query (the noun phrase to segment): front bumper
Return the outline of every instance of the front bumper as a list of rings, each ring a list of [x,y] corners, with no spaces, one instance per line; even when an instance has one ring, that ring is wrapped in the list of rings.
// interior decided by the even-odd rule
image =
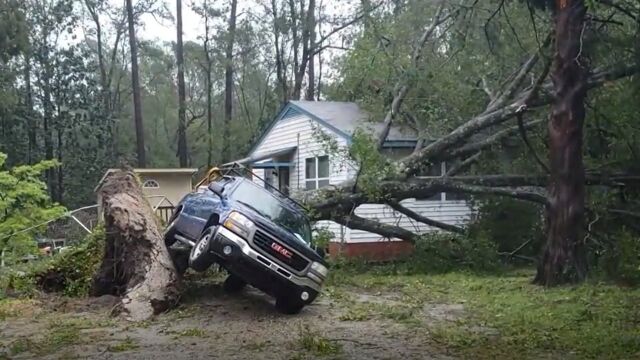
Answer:
[[[252,249],[247,241],[226,228],[219,226],[213,239],[210,244],[209,250],[216,255],[222,265],[228,270],[248,283],[262,290],[275,296],[294,296],[300,300],[302,292],[307,292],[309,296],[305,303],[311,303],[320,292],[321,284],[308,277],[296,275]],[[226,246],[232,247],[230,253],[223,250]]]

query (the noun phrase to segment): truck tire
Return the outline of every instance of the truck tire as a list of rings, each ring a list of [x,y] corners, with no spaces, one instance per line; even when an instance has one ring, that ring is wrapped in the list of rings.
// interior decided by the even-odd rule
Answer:
[[[297,314],[301,311],[305,304],[300,301],[292,300],[288,297],[282,297],[276,298],[276,309],[280,312],[284,314]]]
[[[230,274],[225,280],[223,285],[223,289],[228,293],[237,293],[243,290],[246,285],[246,282],[240,278],[234,275]]]
[[[202,272],[206,270],[213,264],[214,260],[213,255],[209,252],[210,242],[215,232],[216,227],[208,227],[202,234],[200,238],[191,249],[189,257],[189,266],[193,269],[198,272]]]

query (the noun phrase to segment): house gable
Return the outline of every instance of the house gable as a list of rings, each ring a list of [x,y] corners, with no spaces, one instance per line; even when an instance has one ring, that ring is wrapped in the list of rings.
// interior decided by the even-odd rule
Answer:
[[[315,122],[330,130],[340,137],[346,140],[349,145],[351,142],[351,136],[348,134],[333,126],[317,116],[294,104],[289,101],[283,108],[275,118],[270,122],[257,141],[249,151],[248,156],[251,156],[257,150],[258,150],[275,126],[280,121],[304,115]]]

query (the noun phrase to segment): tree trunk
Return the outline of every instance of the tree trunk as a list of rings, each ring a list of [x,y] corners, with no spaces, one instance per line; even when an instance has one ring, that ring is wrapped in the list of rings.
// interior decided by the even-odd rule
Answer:
[[[309,4],[307,16],[307,21],[306,26],[309,33],[309,44],[308,67],[307,73],[308,79],[307,89],[305,99],[311,101],[315,100],[315,63],[314,58],[316,35],[315,26],[316,28],[315,4],[315,0],[309,0]]]
[[[273,20],[273,26],[274,44],[276,60],[276,70],[277,82],[279,86],[281,94],[282,104],[286,103],[289,99],[289,94],[287,82],[286,72],[284,68],[284,56],[283,45],[281,44],[280,37],[281,31],[278,13],[277,0],[271,0]]]
[[[180,167],[188,167],[188,150],[187,145],[185,111],[186,113],[185,92],[184,67],[184,58],[182,34],[182,0],[177,0],[176,4],[177,10],[177,44],[176,53],[178,72],[178,92],[179,98],[178,121],[178,154]]]
[[[547,241],[534,283],[546,286],[577,282],[585,280],[587,270],[584,233],[585,195],[585,176],[582,156],[583,126],[585,115],[586,80],[585,59],[581,56],[584,21],[586,9],[583,1],[573,0],[558,0],[555,13],[556,45],[555,62],[552,77],[555,93],[551,117],[548,125],[550,160],[549,204],[547,208]]]
[[[44,78],[42,82],[43,86],[43,130],[45,149],[45,160],[53,160],[54,155],[53,144],[52,112],[51,91],[51,86],[50,82],[51,76],[51,66],[47,63],[49,62],[48,51],[47,51],[43,61],[44,71]],[[55,199],[55,176],[54,171],[56,170],[50,168],[45,171],[45,174],[50,195],[52,199]]]
[[[109,90],[109,86],[107,79],[107,72],[104,60],[104,49],[102,35],[102,29],[98,11],[94,2],[89,0],[85,0],[84,2],[87,9],[96,26],[97,55],[100,74],[100,81],[103,105],[103,113],[106,119],[109,115],[110,99]]]
[[[233,81],[233,51],[235,38],[236,24],[236,18],[237,0],[231,0],[231,7],[229,19],[228,34],[225,58],[226,62],[225,77],[225,104],[224,108],[225,112],[225,116],[222,157],[224,162],[230,161],[230,146],[231,142],[230,135],[230,129],[232,117],[232,103]]]
[[[213,100],[212,93],[212,61],[209,46],[210,37],[209,18],[209,12],[208,2],[205,0],[204,6],[205,26],[205,36],[203,46],[206,63],[206,83],[207,107],[206,111],[207,121],[207,169],[211,168],[213,161],[212,157],[213,153],[213,131],[212,104]]]
[[[28,156],[27,163],[32,164],[36,161],[37,139],[37,126],[34,118],[33,97],[31,82],[31,57],[28,52],[25,56],[24,78],[25,84],[25,99],[28,128]]]
[[[299,59],[300,47],[301,39],[300,41],[299,30],[298,13],[295,0],[289,0],[289,7],[291,26],[290,30],[292,39],[293,63],[293,71],[294,83],[291,95],[291,99],[296,100],[300,100],[301,96],[302,79],[304,75],[304,71],[300,75],[300,70],[302,66],[301,62]],[[304,62],[304,52],[302,57]],[[302,11],[302,5],[301,3],[301,13]]]
[[[134,18],[132,4],[132,0],[126,0],[127,19],[128,23],[129,38],[131,61],[131,75],[133,95],[134,115],[134,119],[136,135],[137,153],[138,166],[143,168],[146,167],[146,155],[144,141],[144,131],[141,104],[141,99],[138,70],[137,51],[136,38],[134,24]]]
[[[134,173],[130,171],[122,170],[109,174],[99,191],[100,205],[104,216],[106,237],[104,258],[100,268],[94,276],[91,294],[97,296],[108,294],[122,296],[120,309],[130,320],[137,321],[145,320],[174,306],[179,301],[179,278],[160,231],[155,214],[144,196]]]
[[[61,119],[59,115],[58,119],[57,134],[57,157],[58,161],[62,164],[57,169],[57,188],[55,201],[63,204],[64,198],[64,165],[63,160],[64,132],[64,127],[60,125]]]

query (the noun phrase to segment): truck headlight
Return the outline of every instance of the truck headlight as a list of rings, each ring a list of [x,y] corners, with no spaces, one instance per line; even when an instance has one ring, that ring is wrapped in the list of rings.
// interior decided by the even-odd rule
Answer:
[[[226,228],[234,232],[244,238],[248,239],[254,230],[255,224],[245,216],[235,211],[230,213],[230,214],[223,224]]]
[[[328,275],[328,269],[322,264],[317,262],[313,262],[311,266],[311,270],[312,270],[319,274],[324,278],[325,277]]]

